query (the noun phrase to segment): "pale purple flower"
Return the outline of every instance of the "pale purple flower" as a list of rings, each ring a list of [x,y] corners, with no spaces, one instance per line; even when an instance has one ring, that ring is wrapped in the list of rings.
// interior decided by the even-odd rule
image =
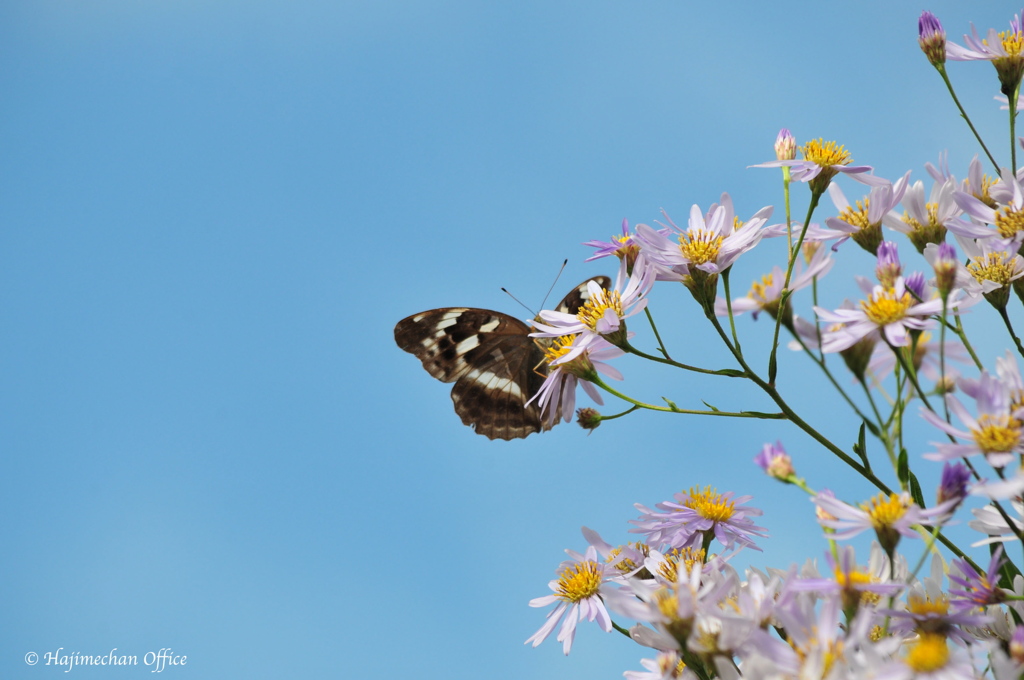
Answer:
[[[640,663],[647,671],[625,671],[623,674],[626,680],[696,680],[697,676],[682,664],[679,654],[673,650],[659,653],[655,659],[641,659]]]
[[[1015,541],[1020,539],[1020,533],[1024,528],[1024,503],[1018,500],[1012,500],[1010,504],[1014,512],[1006,511],[1012,524],[1008,524],[996,508],[990,505],[980,508],[975,508],[970,511],[976,518],[968,523],[969,527],[987,536],[987,538],[974,542],[971,547],[976,547],[993,543],[1002,543]]]
[[[843,146],[833,141],[826,142],[821,138],[811,141],[799,148],[804,158],[800,160],[777,160],[753,165],[748,167],[791,167],[791,176],[794,181],[810,183],[812,191],[823,193],[834,176],[839,173],[843,173],[855,180],[868,185],[882,185],[888,181],[867,173],[874,169],[870,166],[849,166],[850,155]]]
[[[1024,44],[1024,32],[1020,16],[1015,14],[1010,23],[1010,31],[999,33],[993,28],[989,29],[985,38],[981,38],[972,23],[970,36],[964,35],[966,47],[953,43],[947,43],[946,50],[948,59],[957,61],[986,60],[992,62],[1000,81],[1001,91],[1005,95],[1013,91],[1019,86],[1024,69],[1024,56],[1021,51]]]
[[[943,302],[938,298],[917,302],[906,288],[904,280],[899,277],[892,288],[875,286],[868,299],[861,302],[858,309],[839,309],[832,311],[818,307],[814,308],[819,318],[827,324],[841,324],[836,328],[829,327],[824,333],[822,347],[825,352],[836,352],[847,349],[873,332],[880,331],[891,346],[900,347],[910,345],[910,330],[926,330],[936,325],[929,317],[942,312]]]
[[[556,640],[563,643],[563,653],[569,655],[578,623],[583,620],[596,621],[604,632],[612,631],[611,619],[602,598],[602,593],[608,583],[609,577],[615,575],[614,571],[606,568],[605,564],[598,560],[596,549],[591,545],[584,555],[566,549],[566,553],[573,559],[562,562],[557,571],[558,577],[547,584],[554,594],[530,600],[529,606],[534,607],[544,607],[557,602],[556,607],[548,613],[546,623],[524,643],[535,647],[542,643],[561,622]]]
[[[674,274],[677,280],[682,280],[693,273],[694,269],[715,275],[728,268],[741,254],[754,247],[762,237],[761,228],[771,214],[772,208],[768,206],[760,210],[746,222],[738,223],[730,196],[724,192],[721,197],[721,204],[713,204],[705,215],[695,203],[691,209],[687,229],[683,230],[670,220],[667,233],[642,224],[637,225],[637,236],[641,243],[643,253],[655,264]]]
[[[1003,603],[1006,599],[1006,592],[998,586],[1001,565],[1007,561],[1003,556],[1003,546],[999,545],[992,553],[987,570],[984,574],[978,572],[967,560],[961,559],[953,560],[953,569],[949,571],[951,604],[958,609],[965,610]],[[960,588],[953,588],[951,584],[957,584]]]
[[[894,210],[887,213],[882,219],[884,225],[896,231],[906,234],[918,251],[922,252],[929,243],[942,243],[946,233],[945,223],[959,216],[962,211],[954,200],[953,196],[957,189],[956,179],[950,176],[947,180],[935,182],[926,200],[923,182],[919,180],[908,186],[902,199],[903,215]]]
[[[958,439],[967,440],[971,443],[932,443],[936,446],[937,452],[925,454],[927,460],[949,460],[976,455],[984,455],[989,463],[995,467],[1002,467],[1010,463],[1017,454],[1024,453],[1024,441],[1020,418],[1024,416],[1024,409],[1012,403],[1008,386],[1001,380],[984,371],[978,380],[961,380],[959,384],[966,394],[975,400],[977,417],[971,415],[956,396],[948,393],[945,397],[947,406],[965,426],[966,430],[958,429],[930,410],[922,409],[921,413],[925,420],[946,434]]]
[[[705,533],[710,532],[727,550],[737,545],[761,550],[753,541],[752,536],[766,537],[765,529],[754,524],[750,517],[761,516],[762,510],[743,505],[753,497],[747,496],[733,497],[732,491],[720,495],[710,487],[693,487],[689,490],[674,494],[674,501],[665,501],[655,505],[656,511],[639,504],[634,505],[642,513],[640,519],[629,521],[637,527],[629,532],[644,534],[649,545],[654,546],[666,545],[675,548],[700,547]]]
[[[779,311],[779,305],[786,272],[779,266],[775,266],[770,274],[763,276],[760,282],[754,281],[747,296],[734,298],[732,302],[732,310],[734,317],[750,310],[755,321],[762,311],[767,311],[774,319]],[[790,282],[789,290],[794,291],[803,289],[827,274],[835,263],[827,249],[818,249],[805,269],[800,261],[795,264],[795,272]],[[719,298],[715,300],[715,312],[719,317],[728,315],[728,306],[725,299]]]
[[[946,385],[938,385],[942,391],[947,391],[960,372],[948,365],[950,361],[965,364],[971,364],[972,360],[964,345],[958,341],[948,339],[943,345],[926,332],[919,337],[915,346],[913,361],[916,370],[937,385],[942,378],[940,350],[944,350],[946,363],[945,371]],[[886,344],[875,345],[868,368],[877,380],[881,381],[893,371],[897,362],[896,356]]]
[[[788,586],[793,592],[815,592],[822,595],[843,597],[846,602],[857,602],[862,594],[869,593],[880,596],[895,596],[905,587],[902,583],[890,582],[887,574],[881,574],[882,561],[876,558],[874,568],[861,569],[857,564],[853,545],[838,546],[839,559],[838,563],[830,552],[825,554],[825,559],[829,567],[829,576],[816,576],[816,569],[811,576],[791,580]]]
[[[961,218],[947,220],[946,225],[949,230],[966,239],[992,239],[1008,243],[997,249],[1008,249],[1010,241],[1018,247],[1024,239],[1024,189],[1016,176],[1008,169],[1004,169],[1000,181],[989,188],[989,195],[996,205],[992,206],[969,191],[956,191],[953,195],[954,200],[966,215],[973,219],[969,222]]]
[[[858,508],[832,497],[818,494],[811,499],[818,507],[835,519],[819,518],[819,524],[834,531],[825,535],[828,539],[845,540],[853,537],[867,530],[875,530],[880,541],[886,546],[884,533],[894,532],[906,537],[916,538],[920,535],[912,528],[916,525],[932,525],[936,519],[948,514],[948,506],[952,506],[952,501],[926,510],[915,504],[908,493],[904,492],[900,494],[880,494]]]
[[[785,480],[794,474],[791,457],[786,453],[780,441],[774,444],[766,443],[759,454],[755,457],[754,462],[765,471],[768,475],[778,479]]]
[[[591,382],[585,378],[593,372],[602,373],[615,380],[623,380],[622,372],[605,362],[623,355],[624,351],[599,337],[583,347],[576,346],[581,335],[567,335],[556,339],[550,348],[546,350],[549,371],[537,393],[527,402],[527,406],[536,400],[541,410],[541,419],[549,428],[557,423],[560,416],[568,423],[574,414],[575,404],[575,390],[578,384],[597,404],[604,404],[600,394]]]
[[[575,315],[552,310],[541,310],[539,317],[544,323],[534,321],[533,325],[537,332],[531,333],[531,337],[556,337],[578,334],[582,336],[576,346],[578,350],[585,349],[602,337],[613,344],[621,346],[624,339],[625,319],[643,310],[647,304],[646,295],[654,284],[656,272],[641,253],[637,258],[631,276],[626,275],[627,265],[625,261],[621,262],[614,289],[606,290],[592,280],[588,282],[589,299]],[[574,358],[575,354],[570,353],[567,358]]]
[[[875,255],[882,239],[881,226],[888,213],[900,203],[906,191],[910,175],[909,171],[894,184],[885,179],[879,184],[872,186],[868,197],[852,206],[837,183],[833,183],[828,187],[828,191],[839,213],[839,217],[831,217],[826,219],[827,226],[845,233],[866,250]]]

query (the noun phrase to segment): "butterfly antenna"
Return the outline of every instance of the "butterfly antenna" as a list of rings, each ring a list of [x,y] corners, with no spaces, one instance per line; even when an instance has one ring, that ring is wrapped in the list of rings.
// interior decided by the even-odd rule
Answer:
[[[565,259],[559,270],[559,271],[545,296],[545,297],[540,308],[544,309],[544,306],[547,300],[564,270],[569,260]]]
[[[505,288],[502,286],[501,291],[505,293],[514,300],[531,314],[531,316],[536,317],[537,315],[536,313],[523,303]]]

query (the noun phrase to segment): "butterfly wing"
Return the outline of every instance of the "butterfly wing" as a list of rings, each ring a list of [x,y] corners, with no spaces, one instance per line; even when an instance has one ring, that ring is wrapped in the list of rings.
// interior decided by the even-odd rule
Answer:
[[[417,356],[430,374],[443,382],[454,382],[452,398],[456,411],[464,423],[483,436],[508,440],[525,437],[541,429],[540,413],[536,405],[524,406],[544,380],[532,370],[544,355],[528,335],[530,329],[526,324],[506,314],[489,310],[469,308],[441,308],[404,318],[395,326],[395,340],[400,348]]]
[[[514,317],[495,311],[473,308],[440,308],[419,313],[403,319],[395,327],[395,341],[400,348],[415,355],[431,375],[442,382],[455,383],[451,395],[456,411],[464,423],[488,438],[509,440],[524,437],[549,427],[542,420],[537,404],[525,405],[540,389],[547,371],[542,348],[529,335],[530,327]],[[594,281],[603,288],[609,288],[612,282],[605,275],[586,280],[573,289],[556,307],[557,311],[573,314],[589,299],[588,282]]]

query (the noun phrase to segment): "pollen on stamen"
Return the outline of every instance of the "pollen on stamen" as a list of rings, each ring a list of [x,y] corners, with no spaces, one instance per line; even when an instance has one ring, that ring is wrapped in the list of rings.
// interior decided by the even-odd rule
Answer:
[[[722,236],[709,231],[697,229],[699,230],[683,232],[679,237],[680,249],[683,255],[694,265],[698,265],[716,261],[720,249],[724,239]]]
[[[585,561],[568,566],[560,573],[556,596],[561,599],[573,603],[577,603],[597,594],[602,580],[602,571],[600,565],[591,561]]]
[[[772,285],[774,281],[772,274],[767,274],[762,277],[761,282],[753,282],[748,297],[762,304],[769,302],[766,292]]]
[[[908,236],[915,247],[921,253],[929,243],[942,243],[946,235],[946,227],[938,221],[938,203],[930,202],[925,205],[927,216],[927,223],[922,223],[905,211],[902,220],[910,229]]]
[[[841,145],[834,141],[825,142],[822,137],[808,142],[799,148],[804,158],[820,166],[825,167],[836,165],[848,165],[852,160],[848,151]]]
[[[871,499],[870,503],[861,506],[868,514],[874,527],[878,529],[890,528],[901,519],[908,509],[906,501],[898,494],[892,493],[887,497],[883,493]]]
[[[577,318],[592,330],[596,330],[597,324],[604,316],[606,310],[610,309],[621,318],[623,311],[620,292],[603,289],[592,297],[577,313]]]
[[[913,300],[909,292],[905,292],[897,299],[895,290],[890,289],[873,295],[869,300],[861,301],[860,305],[866,316],[874,323],[880,326],[884,326],[903,319],[909,309],[913,304]]]
[[[552,344],[544,350],[545,356],[545,360],[549,365],[564,356],[571,351],[573,343],[576,337],[576,334],[567,335],[561,336],[554,340]]]
[[[1015,237],[1019,233],[1024,231],[1024,212],[1011,209],[1009,206],[1004,206],[996,212],[995,225],[1001,237],[1007,239]]]
[[[735,503],[729,499],[719,494],[711,486],[706,486],[702,491],[693,486],[689,491],[685,506],[694,510],[703,517],[717,522],[722,521],[727,521],[733,517]]]
[[[856,201],[856,210],[852,205],[841,212],[838,218],[851,225],[861,229],[871,226],[868,215],[870,201],[867,197],[862,200]]]
[[[978,419],[978,428],[972,431],[973,438],[979,449],[985,454],[994,453],[1009,453],[1014,451],[1019,447],[1022,431],[1020,422],[1006,415],[999,415],[983,414]]]
[[[946,666],[950,655],[947,642],[944,636],[935,634],[922,634],[906,656],[906,664],[917,673],[928,673],[936,671]]]
[[[978,282],[991,281],[999,284],[1004,287],[1009,285],[1014,274],[1014,259],[1004,250],[973,258],[966,268],[969,272]]]

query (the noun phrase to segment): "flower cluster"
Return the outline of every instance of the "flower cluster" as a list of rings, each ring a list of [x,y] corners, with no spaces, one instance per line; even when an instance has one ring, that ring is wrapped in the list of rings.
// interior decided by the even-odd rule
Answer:
[[[1010,159],[1001,165],[979,136],[980,153],[964,168],[952,167],[945,153],[925,167],[928,178],[913,179],[911,170],[889,180],[854,162],[844,144],[819,138],[800,144],[787,128],[774,140],[774,159],[750,165],[781,172],[786,221],[772,224],[773,206],[746,213],[739,198],[723,192],[708,208],[693,204],[684,227],[664,214],[654,225],[625,221],[609,241],[591,240],[592,262],[613,256],[619,262],[616,284],[607,290],[592,282],[577,307],[539,313],[532,335],[545,352],[544,383],[533,397],[548,424],[572,417],[578,385],[600,404],[602,392],[626,402],[625,411],[607,416],[592,408],[581,409],[578,420],[587,429],[641,410],[697,417],[782,420],[809,437],[801,455],[832,456],[870,487],[859,498],[845,499],[801,476],[782,443],[764,444],[754,461],[770,478],[810,500],[825,557],[787,568],[738,568],[738,556],[750,557],[768,533],[750,497],[694,484],[651,506],[639,504],[629,532],[639,539],[613,546],[589,528],[582,531],[588,547],[558,566],[550,595],[529,602],[535,607],[555,606],[527,642],[537,646],[553,634],[569,655],[578,625],[587,620],[653,651],[624,677],[633,680],[736,678],[775,680],[861,678],[950,680],[1024,678],[1024,574],[1005,548],[1024,537],[1024,379],[1017,364],[1024,348],[1013,327],[1024,308],[1024,170],[1016,167],[1015,121],[1024,69],[1024,21],[1014,15],[1006,32],[972,30],[961,45],[949,41],[938,17],[925,11],[919,19],[919,47],[952,92],[947,62],[991,61],[1010,119]],[[607,385],[602,375],[622,382],[627,376],[610,362],[631,355],[672,368],[752,384],[772,405],[772,411],[726,410],[696,403],[648,403]],[[674,358],[654,319],[653,290],[680,291],[688,290],[692,328],[704,323],[734,362],[725,369]],[[803,415],[792,405],[777,353],[787,344],[840,395],[851,421],[847,447],[825,434],[843,425],[842,414]],[[985,311],[1011,347],[987,366],[969,339]],[[820,285],[838,260],[859,261],[868,275],[855,277],[860,293],[847,299]],[[771,270],[755,272],[747,295],[733,295],[732,282],[753,248],[771,258]],[[974,536],[960,546],[945,531],[956,522]],[[806,219],[793,222],[792,201],[807,197]],[[847,542],[861,535],[872,537],[871,552]],[[736,321],[746,313],[769,320],[752,327]],[[740,336],[759,333],[760,345]]]

